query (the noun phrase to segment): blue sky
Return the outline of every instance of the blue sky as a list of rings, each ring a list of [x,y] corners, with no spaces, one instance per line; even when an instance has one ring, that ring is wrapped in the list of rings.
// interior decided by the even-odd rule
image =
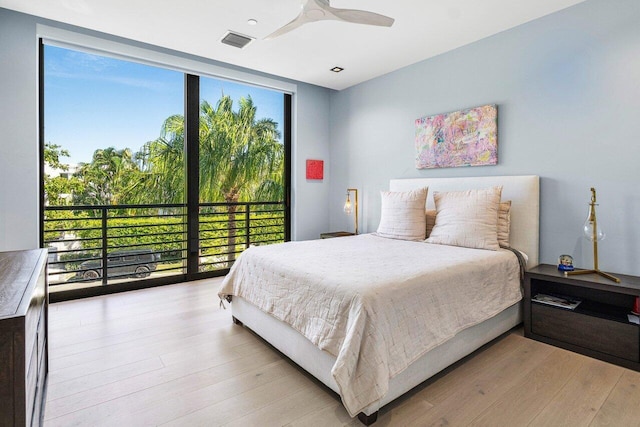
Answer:
[[[65,163],[90,162],[95,149],[113,146],[119,149],[127,147],[136,152],[148,141],[158,138],[165,118],[175,114],[183,114],[183,95],[184,75],[180,72],[85,53],[51,46],[45,46],[45,142],[50,142],[61,146],[70,152],[70,158],[60,159]],[[257,118],[270,118],[278,123],[278,129],[282,135],[283,111],[283,94],[278,92],[206,77],[201,77],[200,82],[201,98],[215,104],[223,93],[232,97],[236,110],[238,98],[250,95],[257,107]]]

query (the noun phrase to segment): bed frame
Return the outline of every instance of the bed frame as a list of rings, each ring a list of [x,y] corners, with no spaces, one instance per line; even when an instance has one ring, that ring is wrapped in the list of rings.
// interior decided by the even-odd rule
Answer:
[[[490,187],[497,185],[503,185],[502,200],[511,200],[511,231],[510,236],[511,246],[525,253],[528,257],[527,269],[538,264],[539,229],[539,176],[495,176],[493,177],[397,179],[390,181],[390,191],[404,191],[429,186],[429,193],[427,207],[433,207],[433,199],[432,195],[434,191],[452,191]],[[464,330],[448,341],[428,352],[390,381],[388,393],[379,401],[372,404],[357,416],[363,424],[369,425],[376,421],[379,409],[452,364],[521,323],[522,319],[521,303],[517,303],[487,321]],[[234,323],[243,324],[252,330],[332,390],[339,394],[339,388],[330,374],[336,358],[316,347],[302,335],[283,322],[272,317],[239,297],[233,297],[232,312]]]

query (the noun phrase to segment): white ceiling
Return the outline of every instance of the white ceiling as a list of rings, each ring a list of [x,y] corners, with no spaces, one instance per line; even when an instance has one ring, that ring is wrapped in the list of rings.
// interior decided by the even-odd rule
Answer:
[[[273,40],[262,39],[297,16],[304,0],[10,0],[0,0],[0,7],[6,8],[232,64],[333,89],[340,90],[489,36],[578,3],[585,0],[331,0],[332,7],[368,10],[395,18],[395,24],[390,28],[331,21],[310,23]],[[254,41],[242,50],[221,44],[220,40],[228,30],[254,37]],[[344,68],[344,72],[336,73],[329,71],[334,65]],[[246,21],[256,19],[259,24],[251,26]]]

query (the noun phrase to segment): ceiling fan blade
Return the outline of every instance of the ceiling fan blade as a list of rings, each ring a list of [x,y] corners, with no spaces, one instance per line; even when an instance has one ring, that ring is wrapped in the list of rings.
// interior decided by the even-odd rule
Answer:
[[[287,33],[309,22],[310,22],[302,12],[296,18],[277,30],[270,34],[265,37],[264,40],[270,40],[277,37]]]
[[[331,8],[330,12],[338,19],[346,22],[378,26],[391,27],[395,20],[387,16],[371,12],[359,10]]]
[[[336,20],[345,22],[388,27],[392,26],[395,20],[387,16],[367,11],[347,9],[339,9],[331,7],[329,0],[307,0],[298,16],[293,20],[287,24],[265,37],[264,40],[269,40],[287,33],[307,23],[325,20]]]

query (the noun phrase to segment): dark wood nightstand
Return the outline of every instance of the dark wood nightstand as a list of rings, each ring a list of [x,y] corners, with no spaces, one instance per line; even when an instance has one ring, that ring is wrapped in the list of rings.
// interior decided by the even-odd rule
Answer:
[[[350,236],[354,236],[355,234],[351,232],[342,231],[339,231],[335,232],[331,232],[321,233],[320,235],[321,239],[333,238],[340,237]]]
[[[542,264],[528,271],[525,276],[524,322],[525,336],[537,340],[632,369],[640,371],[640,326],[629,321],[627,315],[631,313],[636,296],[640,296],[640,278],[635,276],[617,275],[621,280],[619,284],[596,275],[566,276],[553,265]],[[582,301],[575,309],[571,310],[543,304],[532,300],[539,293],[572,297]]]

